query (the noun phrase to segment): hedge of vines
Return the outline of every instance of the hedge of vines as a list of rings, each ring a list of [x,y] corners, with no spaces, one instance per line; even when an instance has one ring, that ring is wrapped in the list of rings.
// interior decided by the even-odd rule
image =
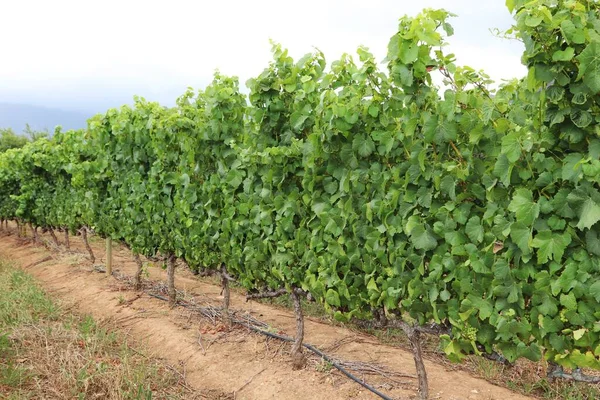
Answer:
[[[403,17],[390,43],[383,69],[366,48],[358,48],[358,62],[347,54],[327,67],[323,53],[315,52],[295,62],[281,46],[273,44],[273,60],[261,75],[248,81],[249,95],[242,94],[236,79],[217,74],[212,84],[198,94],[188,90],[171,109],[141,99],[92,118],[86,131],[57,132],[51,140],[43,140],[0,154],[0,217],[48,229],[93,227],[98,233],[126,243],[137,255],[170,255],[184,259],[191,268],[225,269],[249,290],[297,288],[308,292],[342,321],[385,316],[418,327],[440,326],[447,355],[458,360],[465,354],[498,351],[511,361],[520,357],[546,359],[564,366],[600,368],[600,23],[598,2],[583,0],[507,0],[516,22],[508,34],[524,42],[523,63],[529,68],[527,77],[502,83],[497,89],[484,73],[458,65],[453,55],[443,52],[447,39],[453,32],[446,10],[426,10],[415,18]],[[431,80],[436,73],[444,78],[440,87]]]

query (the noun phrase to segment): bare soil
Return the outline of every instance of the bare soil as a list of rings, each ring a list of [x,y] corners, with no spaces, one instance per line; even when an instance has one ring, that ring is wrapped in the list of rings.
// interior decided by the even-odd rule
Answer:
[[[222,399],[375,399],[379,398],[313,356],[302,370],[293,370],[289,354],[289,345],[251,332],[241,327],[230,329],[221,324],[202,319],[182,308],[169,309],[167,304],[146,294],[134,291],[130,286],[96,270],[90,263],[81,238],[71,238],[71,252],[59,252],[13,236],[0,236],[0,257],[11,260],[37,278],[44,288],[64,305],[82,313],[91,314],[97,321],[109,320],[122,331],[154,350],[153,356],[182,368],[188,385],[197,389],[227,393]],[[305,324],[305,340],[338,359],[380,364],[399,375],[392,379],[376,375],[357,374],[367,382],[395,399],[410,399],[416,397],[417,383],[412,355],[406,350],[380,343],[375,337],[307,317]],[[429,378],[431,398],[447,400],[497,400],[530,398],[472,376],[467,371],[453,370],[451,366],[427,360],[426,365]],[[294,312],[256,302],[246,302],[244,295],[231,293],[231,308],[247,311],[279,332],[293,336],[295,330]],[[218,304],[222,301],[220,286],[199,280],[186,270],[178,269],[176,287],[203,302]],[[128,249],[114,246],[114,271],[129,275],[135,274],[136,264]],[[96,240],[91,243],[97,259],[96,264],[104,264],[104,244]],[[166,273],[162,268],[150,266],[148,279],[166,281]],[[51,238],[41,235],[49,243]]]

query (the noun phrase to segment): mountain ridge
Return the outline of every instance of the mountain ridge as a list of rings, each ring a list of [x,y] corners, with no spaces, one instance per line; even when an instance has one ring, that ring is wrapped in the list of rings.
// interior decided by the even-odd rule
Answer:
[[[78,111],[20,103],[0,102],[0,128],[10,128],[20,134],[28,123],[32,129],[39,131],[48,130],[51,134],[56,126],[60,125],[65,130],[86,128],[87,124],[87,119],[93,115]]]

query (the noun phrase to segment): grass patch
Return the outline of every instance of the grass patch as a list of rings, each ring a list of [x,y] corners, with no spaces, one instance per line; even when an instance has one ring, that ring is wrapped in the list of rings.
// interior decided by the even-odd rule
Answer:
[[[126,337],[98,323],[90,316],[79,316],[65,312],[43,292],[31,276],[0,260],[0,399],[40,399],[45,398],[68,399],[163,399],[226,398],[218,394],[210,395],[190,391],[180,380],[181,376],[159,361],[146,356],[129,345]]]

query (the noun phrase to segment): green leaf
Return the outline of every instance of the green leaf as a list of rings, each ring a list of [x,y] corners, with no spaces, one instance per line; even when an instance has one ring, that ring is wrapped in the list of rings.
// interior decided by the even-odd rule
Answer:
[[[492,118],[493,117],[493,113],[496,107],[493,101],[485,101],[481,106],[482,114],[482,118],[483,122],[487,124]]]
[[[423,227],[423,225],[416,225],[412,230],[410,234],[410,240],[414,245],[416,249],[426,250],[426,251],[435,249],[437,245],[437,241],[434,235],[428,230]]]
[[[487,301],[480,301],[482,302],[478,303],[479,317],[483,320],[488,319],[493,313],[493,306]]]
[[[297,131],[299,131],[308,117],[307,115],[304,115],[299,112],[296,112],[291,115],[290,120],[293,129]]]
[[[392,69],[392,75],[397,82],[401,85],[406,86],[411,86],[414,79],[412,69],[410,69],[405,65],[395,65]]]
[[[362,157],[367,157],[371,155],[375,149],[375,144],[372,139],[368,136],[362,135],[357,135],[354,139],[352,144],[353,146],[353,150],[357,152]]]
[[[502,138],[502,149],[501,147],[502,154],[506,155],[509,162],[513,163],[517,161],[521,156],[521,152],[522,150],[519,138],[519,132],[514,132],[507,135]]]
[[[564,35],[569,42],[576,44],[581,44],[585,43],[585,36],[583,30],[576,28],[572,21],[567,19],[561,23],[561,29]]]
[[[593,254],[597,256],[600,256],[600,238],[597,231],[591,229],[586,232],[585,238],[586,240],[586,247],[589,253]]]
[[[549,316],[553,316],[557,314],[558,312],[558,307],[556,306],[556,302],[553,297],[550,296],[546,294],[544,294],[542,303],[537,307],[540,312],[544,315]]]
[[[368,107],[368,113],[374,118],[376,118],[379,114],[379,107],[375,104],[373,104]]]
[[[552,259],[558,262],[560,262],[566,248],[571,242],[571,236],[566,232],[561,235],[556,234],[549,230],[538,232],[532,242],[532,246],[538,249],[537,254],[538,263],[543,264]]]
[[[584,336],[587,331],[585,328],[583,328],[573,331],[573,335],[575,340],[579,340]]]
[[[417,44],[413,43],[404,42],[401,47],[399,56],[403,64],[410,64],[416,61],[418,57],[419,48]]]
[[[552,215],[548,220],[547,222],[549,227],[554,231],[563,231],[566,225],[566,220],[562,219],[555,215]]]
[[[508,294],[507,301],[512,304],[517,303],[519,299],[519,295],[520,291],[518,287],[515,285],[513,285],[510,289],[509,296]]]
[[[579,215],[580,219],[576,227],[581,230],[588,229],[590,228],[600,220],[600,204],[596,203],[592,198],[587,198],[583,203],[580,210]]]
[[[506,5],[508,9],[511,14],[514,12],[515,6],[515,1],[517,0],[506,0]]]
[[[579,72],[577,80],[583,79],[583,81],[588,87],[591,90],[592,94],[596,94],[600,93],[600,43],[593,41],[581,52],[577,58],[579,65]]]
[[[536,27],[541,24],[542,20],[543,22],[543,17],[539,15],[527,15],[527,17],[525,19],[525,24],[529,27]]]
[[[552,57],[553,62],[554,61],[570,61],[574,56],[575,52],[574,48],[570,47],[566,48],[568,49],[555,51]]]
[[[466,242],[466,238],[464,236],[461,232],[453,231],[449,231],[451,232],[445,232],[444,237],[445,241],[452,246],[456,247],[462,245]]]
[[[528,346],[527,346],[521,342],[517,347],[519,357],[523,357],[536,362],[542,359],[542,352],[540,347],[536,342],[532,343]]]
[[[539,214],[539,204],[533,201],[533,193],[528,189],[521,188],[516,190],[512,200],[508,207],[511,212],[515,213],[517,221],[522,223],[530,227],[537,218]]]
[[[544,82],[549,83],[556,79],[556,74],[552,69],[550,65],[543,64],[539,63],[541,64],[535,64],[533,71],[535,74],[535,78]]]
[[[593,296],[596,301],[600,303],[600,281],[596,281],[596,282],[592,284],[589,288],[589,294]]]
[[[532,235],[531,228],[520,222],[516,222],[511,225],[510,232],[510,237],[515,244],[519,247],[524,254],[530,254],[530,243]]]
[[[445,289],[441,291],[439,296],[442,301],[448,301],[451,297],[451,295],[449,291]]]
[[[577,189],[569,194],[567,198],[569,202],[573,204],[575,210],[579,216],[579,220],[576,227],[581,230],[589,229],[597,223],[600,219],[600,193],[594,188],[584,186],[581,188]]]
[[[564,158],[562,170],[562,179],[570,181],[577,183],[581,179],[582,175],[581,161],[584,157],[579,153],[571,153]]]
[[[574,294],[571,292],[568,294],[561,294],[560,297],[560,304],[564,307],[569,311],[578,309],[577,308],[577,301]]]
[[[230,170],[227,176],[227,182],[231,187],[236,188],[242,183],[243,177],[242,172],[241,172],[237,170]]]
[[[453,141],[457,139],[457,127],[454,121],[444,121],[440,123],[436,129],[435,141],[438,143],[443,143],[449,141]]]
[[[335,290],[331,289],[328,289],[325,296],[325,299],[328,304],[332,306],[339,307],[341,306],[339,294]]]
[[[583,110],[575,110],[571,112],[570,117],[573,122],[577,127],[581,128],[585,128],[589,126],[594,120],[594,119],[591,113],[587,111]]]
[[[456,362],[460,362],[465,357],[464,353],[459,344],[457,340],[450,340],[449,335],[442,335],[442,342],[443,350],[447,357],[452,361]]]
[[[479,217],[478,216],[474,216],[470,218],[465,227],[465,231],[467,235],[472,242],[477,244],[482,242],[484,234],[484,230]]]
[[[504,186],[509,186],[514,165],[510,163],[506,155],[504,154],[500,154],[495,164],[493,172],[496,177],[500,179]]]
[[[440,184],[440,188],[441,192],[447,195],[451,200],[455,200],[456,198],[456,185],[455,181],[453,177],[449,175],[447,175],[441,180]]]
[[[376,142],[380,143],[383,148],[383,152],[381,147],[379,148],[380,154],[388,154],[392,150],[394,143],[394,138],[390,132],[373,132],[371,135]]]
[[[581,105],[585,104],[587,101],[587,95],[584,93],[575,93],[572,99],[572,103],[574,104]]]
[[[374,278],[371,278],[369,281],[368,285],[367,283],[367,289],[371,291],[379,291],[379,289]]]
[[[585,368],[598,369],[599,365],[598,359],[594,355],[591,351],[587,351],[586,353],[582,353],[579,349],[575,349],[569,356],[569,360],[574,364],[572,365],[581,368]]]
[[[592,159],[600,159],[600,139],[592,139],[589,144],[589,157]]]
[[[546,96],[551,102],[556,104],[557,103],[564,97],[565,89],[559,86],[555,85],[548,87],[546,91]]]

